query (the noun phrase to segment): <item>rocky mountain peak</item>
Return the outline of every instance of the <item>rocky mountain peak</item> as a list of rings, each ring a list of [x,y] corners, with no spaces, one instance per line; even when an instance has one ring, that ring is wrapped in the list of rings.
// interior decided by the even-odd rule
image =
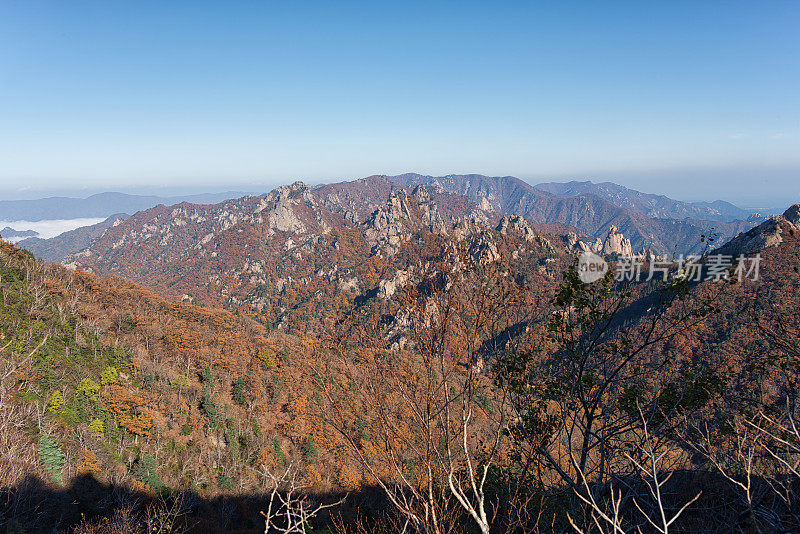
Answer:
[[[600,251],[605,255],[619,255],[628,256],[632,255],[632,247],[630,239],[626,238],[618,229],[617,226],[610,226],[608,234],[603,242]]]
[[[409,240],[414,232],[424,227],[435,233],[443,235],[447,233],[445,224],[440,214],[436,203],[423,185],[418,185],[410,196],[405,189],[396,190],[384,205],[375,210],[370,219],[366,222],[365,236],[374,253],[383,249],[387,254],[392,255],[398,251],[401,244]]]
[[[611,225],[605,239],[597,238],[594,243],[589,244],[581,240],[577,233],[571,231],[561,237],[567,249],[572,252],[585,252],[589,251],[598,254],[614,256],[628,256],[633,254],[631,241],[622,234],[616,226]]]
[[[529,242],[534,240],[536,236],[536,233],[527,221],[523,217],[516,215],[509,216],[504,216],[501,220],[496,229],[504,236],[508,235],[509,230],[519,234],[524,239]]]
[[[417,203],[428,203],[433,201],[431,196],[427,189],[423,184],[419,184],[414,188],[412,193],[416,199]]]
[[[291,232],[297,234],[304,234],[309,232],[309,225],[318,226],[321,233],[327,233],[331,228],[316,210],[317,201],[314,195],[307,185],[297,180],[293,184],[281,186],[264,196],[255,210],[254,214],[265,212],[269,230],[269,235],[273,235],[275,231]],[[316,216],[309,219],[308,214],[309,210],[299,209],[303,205],[310,207],[310,212]]]
[[[280,186],[265,196],[265,199],[269,201],[278,201],[293,198],[301,197],[308,201],[313,201],[313,196],[308,186],[301,181],[296,181],[293,183]]]
[[[796,226],[800,223],[800,204],[794,204],[787,209],[782,215],[784,219]]]
[[[566,248],[571,252],[582,252],[591,251],[592,247],[580,239],[578,235],[575,232],[571,231],[561,237]]]
[[[713,252],[716,253],[736,256],[742,254],[753,254],[765,249],[781,244],[784,240],[784,231],[796,232],[800,230],[800,204],[793,204],[781,215],[775,215],[749,231],[738,235]]]

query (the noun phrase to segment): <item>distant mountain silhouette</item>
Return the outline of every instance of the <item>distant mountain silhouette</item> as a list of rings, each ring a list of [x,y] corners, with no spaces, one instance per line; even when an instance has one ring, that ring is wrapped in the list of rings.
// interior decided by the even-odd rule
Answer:
[[[569,197],[590,194],[596,195],[617,205],[653,218],[716,220],[724,222],[732,222],[736,220],[747,220],[753,213],[740,208],[728,202],[717,200],[710,202],[686,202],[675,200],[663,195],[645,193],[610,182],[596,183],[589,181],[571,181],[569,182],[552,182],[537,184],[534,188],[559,196],[565,196]]]
[[[703,246],[701,239],[702,235],[716,234],[720,241],[725,241],[742,232],[752,228],[753,223],[744,221],[727,222],[692,218],[656,217],[648,216],[628,207],[623,206],[593,193],[558,195],[539,189],[513,176],[493,177],[478,175],[452,175],[437,177],[410,173],[387,178],[403,185],[425,184],[435,190],[443,190],[463,195],[477,202],[489,202],[495,210],[503,213],[519,215],[534,223],[545,224],[558,224],[572,227],[593,237],[603,239],[608,233],[610,226],[614,226],[630,239],[634,250],[648,249],[656,253],[687,252],[698,252]]]
[[[37,237],[30,237],[17,243],[18,247],[23,248],[31,252],[37,257],[50,262],[60,262],[65,258],[88,247],[105,233],[107,229],[113,227],[128,218],[128,214],[115,214],[103,221],[94,225],[84,226],[61,234],[52,238],[44,239]]]
[[[186,201],[198,204],[209,204],[243,196],[246,193],[234,192],[210,193],[167,197],[135,195],[113,192],[104,192],[86,198],[52,197],[34,200],[0,200],[0,220],[9,221],[33,221],[95,217],[108,217],[114,214],[123,213],[133,214],[139,211],[151,208],[160,204],[171,205]]]
[[[8,226],[0,230],[0,236],[5,239],[14,238],[24,238],[37,236],[38,232],[31,230],[24,230],[20,231]]]

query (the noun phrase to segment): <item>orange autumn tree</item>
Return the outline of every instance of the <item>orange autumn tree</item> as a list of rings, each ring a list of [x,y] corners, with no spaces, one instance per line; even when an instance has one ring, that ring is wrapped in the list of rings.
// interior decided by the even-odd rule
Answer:
[[[136,436],[148,436],[153,425],[152,412],[142,396],[117,384],[110,384],[102,395],[103,408],[114,415],[119,425]]]

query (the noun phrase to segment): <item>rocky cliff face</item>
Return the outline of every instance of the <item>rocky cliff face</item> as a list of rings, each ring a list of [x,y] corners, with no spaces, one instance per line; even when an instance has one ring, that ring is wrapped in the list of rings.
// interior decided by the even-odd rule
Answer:
[[[504,236],[508,235],[509,229],[513,230],[520,233],[526,241],[532,241],[536,238],[536,233],[527,221],[523,218],[517,215],[510,216],[504,216],[501,220],[496,229]]]
[[[591,252],[608,256],[628,256],[633,255],[633,251],[631,240],[624,236],[615,225],[611,225],[604,239],[597,238],[594,242],[588,242],[583,240],[574,232],[569,232],[561,237],[566,249],[572,252]]]
[[[415,188],[412,194],[408,194],[404,189],[396,191],[384,205],[376,210],[365,224],[364,234],[374,253],[382,252],[388,255],[396,254],[403,243],[411,239],[414,232],[425,228],[438,235],[447,235],[447,229],[436,205],[425,186],[420,185]]]
[[[304,234],[309,232],[309,221],[303,221],[309,216],[313,217],[313,228],[321,234],[327,234],[330,230],[330,226],[323,216],[319,213],[316,198],[305,184],[301,182],[296,182],[290,185],[281,186],[264,197],[253,214],[266,214],[270,237],[277,231],[298,234]],[[263,218],[259,218],[259,222],[263,222]]]
[[[605,255],[612,255],[631,256],[633,252],[630,239],[626,238],[617,228],[618,227],[612,225],[609,230],[608,234],[597,252],[600,252]]]
[[[794,204],[781,215],[774,216],[752,229],[737,236],[713,252],[715,254],[737,255],[744,254],[754,254],[768,248],[779,245],[784,241],[786,232],[795,234],[800,231],[800,204]]]

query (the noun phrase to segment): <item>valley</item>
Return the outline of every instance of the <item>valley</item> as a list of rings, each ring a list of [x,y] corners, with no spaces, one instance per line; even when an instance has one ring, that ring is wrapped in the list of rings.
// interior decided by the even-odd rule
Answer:
[[[419,505],[458,511],[482,504],[467,493],[460,502],[442,481],[455,476],[464,483],[477,480],[463,466],[486,455],[504,469],[490,491],[518,499],[531,488],[559,502],[565,488],[581,493],[580,476],[614,477],[632,465],[615,455],[613,466],[600,460],[614,447],[651,447],[641,434],[641,409],[652,413],[648,432],[666,432],[661,445],[685,470],[698,450],[713,462],[730,443],[722,434],[712,443],[688,438],[697,424],[762,424],[790,419],[780,406],[793,389],[794,342],[782,337],[796,328],[800,226],[797,206],[756,226],[741,221],[726,229],[753,228],[719,248],[720,253],[763,255],[761,278],[727,282],[686,282],[675,276],[659,288],[649,282],[619,283],[610,272],[602,281],[587,285],[575,279],[574,258],[590,250],[614,263],[638,251],[623,229],[679,227],[681,232],[657,235],[648,244],[696,236],[686,253],[699,250],[708,221],[652,218],[593,196],[559,198],[510,180],[465,175],[437,178],[405,175],[310,187],[297,181],[268,193],[209,204],[158,206],[49,239],[26,242],[63,256],[64,265],[47,263],[6,242],[0,251],[2,381],[2,486],[14,508],[13,523],[35,531],[50,523],[95,528],[120,510],[104,498],[111,491],[130,504],[131,523],[160,510],[192,531],[203,525],[258,525],[272,474],[282,472],[320,502],[357,502],[314,520],[323,525],[357,521],[359,510],[370,510],[372,528],[382,531],[397,517],[415,517]],[[740,498],[712,474],[694,467],[706,494]],[[588,434],[582,447],[565,438],[588,424],[609,433],[603,440]],[[702,520],[702,509],[690,507],[680,520],[686,529]],[[570,399],[605,406],[599,420]],[[528,521],[495,507],[493,514],[510,525]],[[580,464],[564,464],[563,453],[584,455]],[[442,442],[452,448],[442,456],[427,455]],[[520,466],[536,464],[538,474],[516,472]],[[598,397],[593,385],[597,380],[610,393]],[[648,248],[642,257],[651,264],[659,256]],[[769,409],[772,419],[745,419]],[[433,497],[415,493],[426,486]]]

